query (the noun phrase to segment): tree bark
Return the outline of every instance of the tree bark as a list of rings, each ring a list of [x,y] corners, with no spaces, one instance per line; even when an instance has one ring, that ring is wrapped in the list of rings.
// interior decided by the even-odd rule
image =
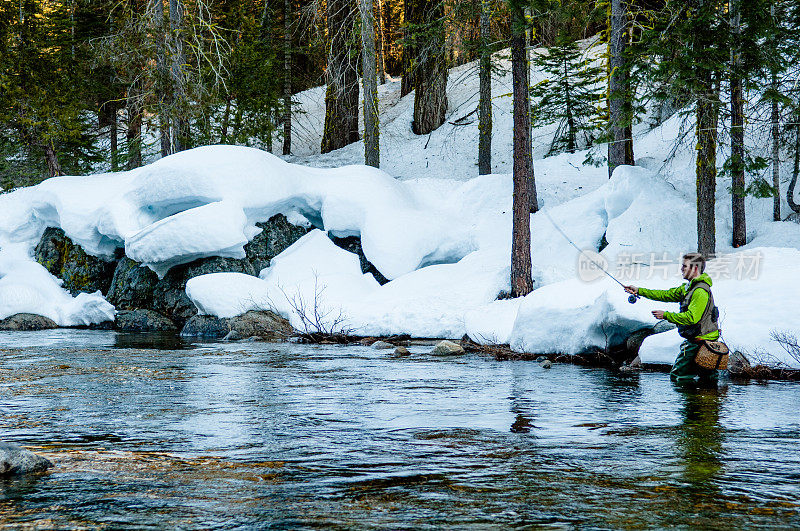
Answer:
[[[514,297],[525,296],[533,290],[531,252],[530,213],[532,209],[537,208],[531,142],[528,60],[525,35],[525,17],[521,6],[512,5],[512,27],[511,50],[513,94],[513,116],[514,124],[513,157],[512,249],[511,266],[511,292]]]
[[[696,103],[696,126],[697,148],[696,174],[697,198],[697,227],[698,247],[697,251],[707,257],[715,255],[715,203],[716,181],[716,164],[718,109],[718,96],[713,87],[710,73],[706,73],[706,84],[708,91],[700,96]]]
[[[779,126],[780,116],[779,104],[776,98],[773,98],[771,105],[771,125],[772,147],[771,161],[774,193],[773,208],[773,221],[781,221],[780,179],[780,130]],[[773,71],[771,82],[773,94],[777,95],[778,87],[777,78],[777,74]]]
[[[424,18],[412,22],[424,24],[427,28],[424,46],[415,46],[416,55],[413,72],[415,95],[412,129],[415,134],[422,135],[430,133],[444,123],[448,104],[446,92],[448,75],[443,19],[444,15],[444,3],[440,0],[422,0],[423,6],[419,13]]]
[[[743,101],[739,43],[740,37],[740,27],[739,0],[731,0],[731,27],[733,35],[734,45],[731,50],[730,91],[731,107],[731,168],[732,188],[731,192],[732,210],[732,247],[737,248],[746,243],[745,189],[744,146],[744,105]]]
[[[375,19],[377,41],[376,46],[378,73],[378,79],[380,84],[382,85],[386,83],[386,73],[385,60],[383,18],[383,0],[377,0],[374,12],[375,12],[374,21]]]
[[[800,112],[795,117],[795,145],[792,176],[788,187],[786,197],[788,205],[793,212],[800,214],[800,205],[797,204],[794,199],[794,193],[799,173],[800,175]]]
[[[379,144],[379,124],[375,43],[374,12],[372,0],[359,0],[359,9],[361,20],[362,48],[362,66],[363,101],[365,164],[376,168],[380,167]]]
[[[608,168],[610,178],[615,168],[620,165],[627,164],[633,165],[633,150],[630,125],[632,108],[630,78],[625,58],[627,31],[626,33],[627,18],[624,0],[611,0],[610,6],[608,51],[609,55],[609,83],[608,87],[609,123]]]
[[[127,169],[133,169],[142,166],[142,146],[141,137],[142,111],[138,104],[134,101],[129,101],[127,111],[127,120],[126,143],[128,156]]]
[[[492,116],[491,71],[490,28],[490,0],[480,0],[481,9],[480,20],[480,36],[481,48],[479,76],[479,128],[478,165],[479,175],[491,174],[491,164],[492,134],[493,122]]]
[[[291,26],[292,8],[290,0],[284,0],[284,73],[283,96],[284,113],[283,120],[283,142],[282,151],[283,155],[291,155],[292,103],[291,51],[292,46],[291,33]]]
[[[48,168],[49,177],[53,177],[63,175],[63,172],[61,166],[54,148],[51,142],[47,142],[44,146],[44,154],[45,158]]]
[[[354,0],[327,0],[327,18],[330,43],[327,76],[328,83],[325,97],[326,109],[325,123],[321,147],[321,153],[327,153],[359,140],[358,119],[358,101],[359,95],[357,53],[349,37],[353,28],[355,12]]]
[[[165,39],[167,38],[167,30],[163,0],[151,0],[154,20],[154,36],[156,52],[157,79],[156,88],[159,104],[158,109],[159,119],[160,141],[161,156],[166,158],[171,152],[171,143],[169,111],[170,103],[168,93],[168,84],[170,77],[170,71],[167,64]]]
[[[169,0],[169,13],[170,29],[172,36],[172,47],[171,54],[172,62],[170,71],[173,83],[173,89],[175,97],[171,122],[175,125],[172,134],[172,153],[187,149],[190,143],[189,132],[189,123],[187,118],[188,110],[188,103],[186,93],[186,84],[183,69],[185,62],[182,31],[184,11],[183,0]]]

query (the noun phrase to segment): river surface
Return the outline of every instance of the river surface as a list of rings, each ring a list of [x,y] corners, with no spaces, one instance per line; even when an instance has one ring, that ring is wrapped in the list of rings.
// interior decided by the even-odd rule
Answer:
[[[407,359],[374,348],[261,343],[185,344],[173,337],[125,336],[111,332],[60,330],[30,333],[0,333],[0,440],[17,442],[53,460],[55,467],[43,475],[0,481],[0,527],[32,529],[71,528],[243,529],[312,527],[359,528],[517,528],[742,527],[800,528],[800,384],[778,382],[745,384],[722,381],[717,389],[675,388],[664,373],[618,374],[607,370],[556,364],[548,371],[529,361],[499,361],[480,355],[438,359],[425,354],[431,347],[412,347]]]

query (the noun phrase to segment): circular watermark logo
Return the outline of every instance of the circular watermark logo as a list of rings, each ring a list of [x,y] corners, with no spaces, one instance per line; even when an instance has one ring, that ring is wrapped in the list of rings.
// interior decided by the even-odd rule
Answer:
[[[608,262],[603,256],[594,250],[583,249],[578,257],[577,266],[577,272],[579,279],[585,282],[591,282],[597,280],[605,275],[604,270],[607,270]]]

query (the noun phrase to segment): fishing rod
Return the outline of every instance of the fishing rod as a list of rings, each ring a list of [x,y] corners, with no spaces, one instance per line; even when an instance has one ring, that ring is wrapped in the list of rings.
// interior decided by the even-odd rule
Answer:
[[[625,285],[607,271],[602,265],[595,261],[592,257],[585,253],[585,250],[580,249],[569,237],[555,222],[546,210],[543,209],[542,211],[561,235],[582,255],[586,257],[592,264],[603,272],[622,287],[625,288]],[[631,304],[635,304],[640,297],[638,294],[630,294],[627,301]]]

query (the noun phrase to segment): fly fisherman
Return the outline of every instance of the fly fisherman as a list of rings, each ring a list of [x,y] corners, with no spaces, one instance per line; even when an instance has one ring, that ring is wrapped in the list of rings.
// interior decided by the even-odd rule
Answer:
[[[720,335],[717,322],[718,314],[710,288],[712,283],[711,279],[705,272],[705,259],[700,253],[689,253],[684,255],[681,269],[683,277],[688,283],[666,290],[656,290],[624,285],[625,290],[631,294],[662,302],[680,302],[680,313],[659,310],[651,311],[654,317],[676,324],[679,333],[685,340],[680,347],[680,352],[670,372],[671,379],[678,382],[687,382],[698,376],[702,379],[717,380],[717,370],[701,368],[694,361],[703,340],[716,341]]]

